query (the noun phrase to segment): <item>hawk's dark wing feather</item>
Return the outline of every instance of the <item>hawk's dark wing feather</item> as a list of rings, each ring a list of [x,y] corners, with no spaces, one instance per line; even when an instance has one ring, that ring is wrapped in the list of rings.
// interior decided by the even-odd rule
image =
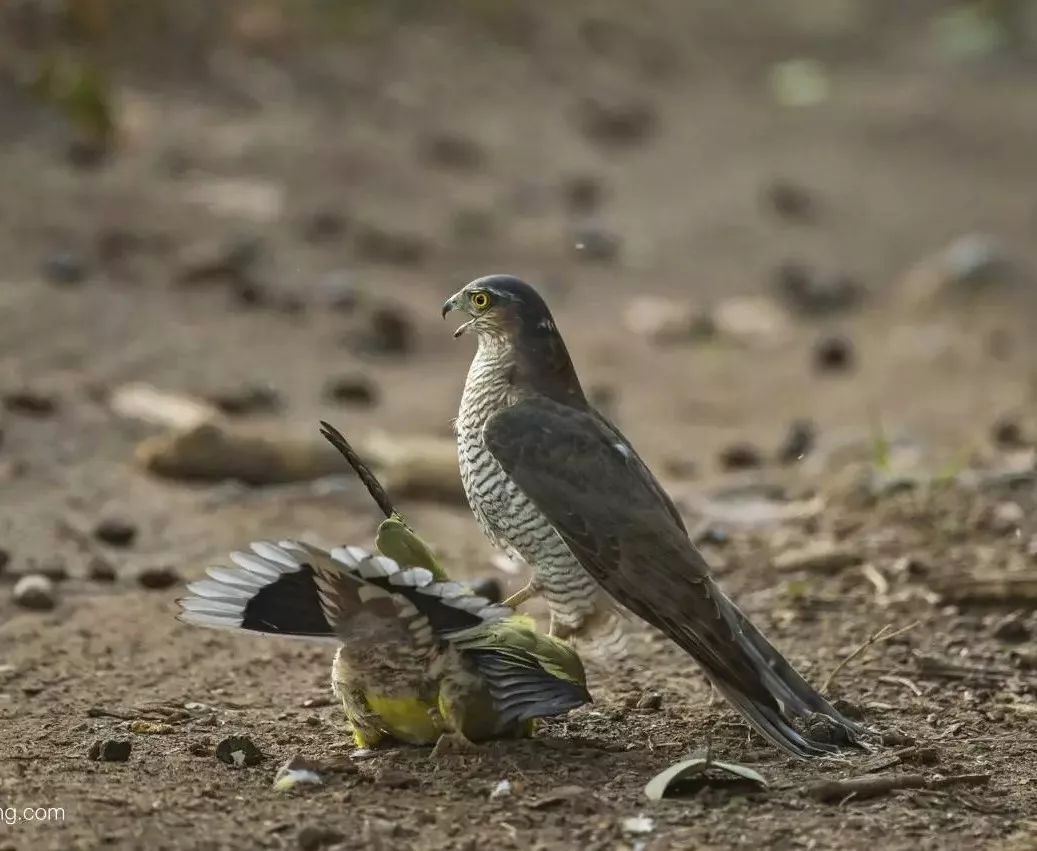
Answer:
[[[832,744],[807,738],[788,723],[790,718],[805,719],[819,712],[835,723],[838,742],[853,743],[860,730],[831,707],[791,666],[723,593],[710,576],[708,566],[689,539],[676,509],[642,461],[614,427],[590,409],[580,410],[543,397],[529,397],[492,415],[483,431],[486,447],[564,540],[575,557],[611,596],[675,641],[704,667],[718,688],[762,735],[795,756],[805,757],[835,750]]]

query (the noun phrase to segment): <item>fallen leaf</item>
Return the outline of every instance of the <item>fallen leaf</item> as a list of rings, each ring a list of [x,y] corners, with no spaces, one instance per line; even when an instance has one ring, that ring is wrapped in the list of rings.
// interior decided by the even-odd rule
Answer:
[[[717,770],[750,783],[765,790],[768,786],[767,781],[757,772],[749,768],[737,764],[712,760],[708,754],[699,754],[675,763],[653,777],[645,786],[645,794],[648,799],[655,801],[663,799],[668,793],[672,796],[680,786],[690,781],[696,780],[703,785],[709,785],[712,780],[705,773],[710,770]]]

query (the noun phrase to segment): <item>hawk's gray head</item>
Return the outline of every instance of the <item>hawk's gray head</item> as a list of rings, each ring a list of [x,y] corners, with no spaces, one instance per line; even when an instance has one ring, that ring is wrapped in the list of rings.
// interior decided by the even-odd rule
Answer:
[[[454,332],[456,337],[472,329],[480,339],[498,345],[501,341],[513,352],[511,383],[572,404],[584,404],[585,400],[566,348],[547,305],[534,288],[516,277],[505,275],[492,275],[473,280],[445,302],[442,309],[444,318],[455,309],[471,317]]]
[[[506,275],[491,275],[474,280],[445,302],[442,309],[443,317],[455,309],[472,317],[456,330],[455,337],[471,329],[478,334],[505,338],[514,343],[522,339],[558,334],[548,306],[532,286],[515,277]]]

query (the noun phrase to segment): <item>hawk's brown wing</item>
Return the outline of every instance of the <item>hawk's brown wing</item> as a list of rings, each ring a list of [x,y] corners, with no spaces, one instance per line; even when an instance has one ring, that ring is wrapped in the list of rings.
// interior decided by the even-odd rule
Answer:
[[[704,667],[718,688],[761,734],[790,753],[803,757],[834,750],[828,743],[811,741],[792,727],[786,719],[823,713],[845,732],[841,739],[852,742],[858,731],[805,682],[713,582],[705,561],[692,544],[675,509],[654,477],[618,431],[590,409],[576,409],[543,397],[530,397],[491,416],[483,431],[486,447],[567,544],[577,560],[611,596],[675,641]]]

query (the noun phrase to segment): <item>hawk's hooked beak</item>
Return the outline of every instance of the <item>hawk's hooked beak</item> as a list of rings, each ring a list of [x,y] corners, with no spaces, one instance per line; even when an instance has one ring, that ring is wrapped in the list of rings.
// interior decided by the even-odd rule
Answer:
[[[451,312],[456,310],[468,314],[463,306],[464,302],[463,294],[459,292],[447,299],[442,306],[442,315],[444,319]],[[472,324],[475,320],[474,316],[456,329],[453,336],[456,338],[462,335]]]

